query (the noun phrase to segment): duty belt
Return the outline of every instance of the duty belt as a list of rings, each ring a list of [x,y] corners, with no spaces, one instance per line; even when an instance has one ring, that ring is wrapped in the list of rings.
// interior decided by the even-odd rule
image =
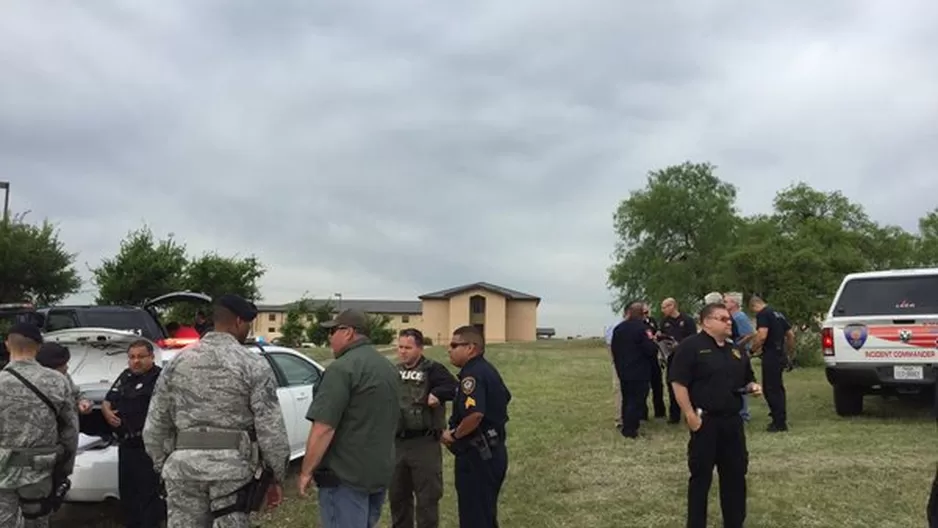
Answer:
[[[58,448],[54,447],[36,447],[34,448],[8,448],[12,451],[7,462],[10,466],[17,467],[33,467],[35,463],[34,457],[38,455],[58,454]]]
[[[403,439],[409,439],[421,437],[436,437],[440,435],[440,432],[435,430],[429,429],[423,429],[419,430],[405,430],[398,433],[397,437]]]
[[[236,450],[240,448],[242,443],[243,438],[246,432],[252,441],[256,441],[256,436],[251,434],[246,431],[238,431],[230,430],[226,431],[216,430],[201,430],[196,429],[190,430],[179,431],[176,436],[175,450]]]

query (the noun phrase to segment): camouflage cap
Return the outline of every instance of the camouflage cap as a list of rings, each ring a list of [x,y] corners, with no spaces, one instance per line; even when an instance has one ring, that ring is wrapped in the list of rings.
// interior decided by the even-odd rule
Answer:
[[[321,327],[329,329],[339,327],[347,327],[362,331],[367,327],[367,319],[364,313],[356,310],[348,309],[338,314],[333,320],[322,323]]]
[[[18,322],[10,327],[7,333],[8,335],[15,334],[20,335],[37,343],[41,344],[43,341],[42,333],[38,327],[32,324],[23,322]]]

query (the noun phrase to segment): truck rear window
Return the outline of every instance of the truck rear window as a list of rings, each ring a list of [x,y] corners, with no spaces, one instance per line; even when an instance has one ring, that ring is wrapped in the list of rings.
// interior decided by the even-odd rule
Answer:
[[[100,327],[133,331],[149,339],[154,340],[161,338],[158,330],[148,314],[141,310],[88,310],[80,315],[84,326],[93,327]]]
[[[833,314],[838,316],[917,315],[938,315],[938,276],[926,276],[889,277],[853,279],[846,283],[835,305]]]

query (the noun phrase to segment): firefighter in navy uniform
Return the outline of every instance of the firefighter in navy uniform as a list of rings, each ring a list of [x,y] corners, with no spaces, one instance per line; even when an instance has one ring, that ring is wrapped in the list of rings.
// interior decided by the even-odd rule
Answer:
[[[424,356],[424,336],[418,329],[409,328],[401,331],[398,340],[398,366],[401,387],[400,394],[401,418],[395,446],[396,462],[389,493],[389,499],[393,528],[437,528],[439,524],[439,502],[443,494],[442,459],[440,436],[446,427],[445,402],[452,401],[456,393],[458,382],[445,366]]]
[[[743,420],[739,413],[742,407],[742,394],[760,395],[762,390],[755,380],[749,357],[729,342],[733,320],[724,304],[716,303],[705,305],[700,316],[702,331],[696,335],[685,339],[674,354],[669,376],[676,398],[691,433],[688,448],[688,465],[690,472],[687,500],[687,528],[703,528],[707,526],[708,495],[711,486],[714,466],[718,469],[720,501],[725,528],[742,528],[746,517],[746,477],[748,461]]]
[[[152,394],[161,371],[160,367],[154,364],[154,348],[149,341],[141,339],[130,344],[128,348],[128,368],[121,373],[105,397],[102,407],[102,413],[109,424],[116,430],[119,441],[118,461],[119,493],[126,526],[130,528],[157,528],[166,517],[166,505],[160,494],[160,478],[154,469],[153,461],[145,450],[142,434]]]
[[[498,497],[507,472],[508,461],[505,426],[508,420],[507,408],[512,396],[498,372],[484,357],[484,337],[475,326],[463,326],[455,330],[449,346],[449,353],[452,364],[460,368],[458,390],[454,401],[449,430],[444,432],[441,440],[455,456],[455,485],[457,492],[459,528],[498,528],[497,511]]]

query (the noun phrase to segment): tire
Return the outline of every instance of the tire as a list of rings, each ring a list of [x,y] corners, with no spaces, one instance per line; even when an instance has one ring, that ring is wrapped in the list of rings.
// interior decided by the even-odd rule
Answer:
[[[843,417],[860,415],[863,410],[863,401],[864,393],[860,390],[854,387],[839,385],[833,385],[835,411],[838,415]]]

